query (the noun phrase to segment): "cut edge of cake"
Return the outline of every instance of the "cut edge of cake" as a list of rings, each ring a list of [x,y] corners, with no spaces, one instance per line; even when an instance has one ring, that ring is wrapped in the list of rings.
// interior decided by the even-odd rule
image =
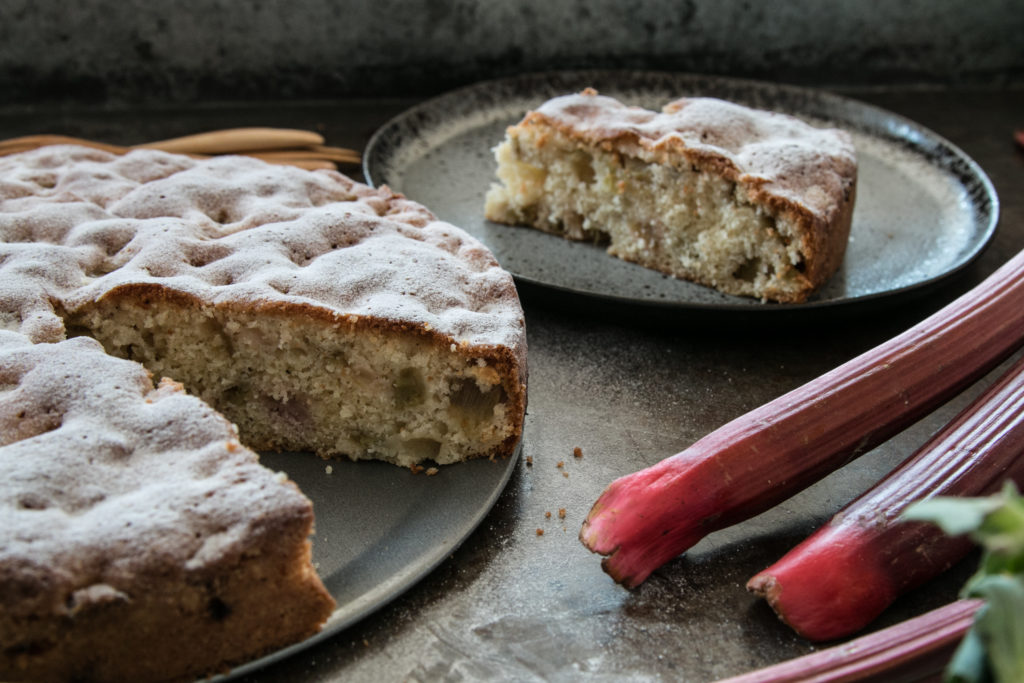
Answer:
[[[511,457],[521,438],[526,405],[526,365],[516,348],[459,341],[426,326],[362,315],[340,314],[318,306],[293,302],[268,302],[246,308],[225,303],[212,304],[161,285],[138,283],[116,287],[65,316],[69,332],[96,338],[114,356],[135,360],[159,374],[173,377],[236,424],[249,447],[259,451],[311,451],[324,458],[343,457],[354,460],[380,460],[411,469],[423,464],[447,465],[475,458]],[[164,350],[170,342],[177,346],[173,354]]]

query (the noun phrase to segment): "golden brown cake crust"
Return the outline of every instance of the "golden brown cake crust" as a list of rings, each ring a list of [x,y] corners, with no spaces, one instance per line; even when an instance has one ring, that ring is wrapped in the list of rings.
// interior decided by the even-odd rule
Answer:
[[[690,166],[696,171],[712,173],[738,185],[750,203],[766,207],[772,215],[786,215],[802,227],[806,267],[798,276],[803,282],[800,294],[795,297],[776,291],[774,298],[784,301],[800,301],[826,281],[842,263],[848,239],[856,193],[857,164],[852,138],[844,130],[815,127],[788,115],[753,109],[714,98],[683,98],[669,103],[659,112],[631,106],[587,88],[582,93],[557,97],[544,103],[508,131],[511,140],[519,131],[533,127],[554,129],[581,144],[667,166]]]

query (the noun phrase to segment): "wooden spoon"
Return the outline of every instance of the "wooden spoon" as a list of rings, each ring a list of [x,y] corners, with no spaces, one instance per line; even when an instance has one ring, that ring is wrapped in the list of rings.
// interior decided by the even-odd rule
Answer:
[[[184,136],[134,146],[140,148],[150,148],[169,152],[213,155],[279,149],[296,148],[324,144],[324,138],[317,133],[310,131],[290,129],[249,127],[220,130]]]
[[[68,136],[47,134],[25,136],[0,141],[0,156],[26,151],[49,145],[70,144],[85,146],[117,154],[123,154],[133,149],[145,148],[200,157],[228,154],[241,154],[259,158],[271,163],[294,165],[304,168],[336,168],[338,164],[360,164],[360,154],[354,150],[324,145],[324,138],[320,134],[306,130],[250,127],[219,130],[126,147]]]

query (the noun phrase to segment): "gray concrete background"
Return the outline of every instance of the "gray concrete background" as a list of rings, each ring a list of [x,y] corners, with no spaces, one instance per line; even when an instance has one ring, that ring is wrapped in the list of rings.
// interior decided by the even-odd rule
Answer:
[[[67,100],[93,102],[185,102],[232,99],[315,99],[360,96],[423,96],[485,78],[539,70],[587,67],[664,69],[757,78],[826,86],[880,84],[1002,85],[1024,82],[1024,3],[1019,0],[775,0],[640,0],[632,3],[609,0],[449,0],[355,0],[347,3],[322,0],[182,0],[175,2],[111,0],[72,3],[55,0],[0,0],[0,104]]]

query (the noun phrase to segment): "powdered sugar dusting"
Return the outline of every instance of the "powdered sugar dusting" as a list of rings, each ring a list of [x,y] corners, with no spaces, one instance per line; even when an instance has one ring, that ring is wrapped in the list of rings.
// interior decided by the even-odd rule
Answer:
[[[17,329],[35,341],[56,341],[63,336],[60,314],[51,304],[55,299],[67,311],[100,298],[118,286],[153,283],[215,303],[300,303],[325,309],[337,317],[368,316],[420,326],[473,345],[523,345],[522,313],[511,278],[481,243],[458,228],[437,220],[427,209],[384,188],[372,189],[335,172],[307,172],[239,157],[222,157],[201,161],[144,149],[121,157],[83,148],[56,147],[0,159],[0,249],[0,307],[7,327]]]

